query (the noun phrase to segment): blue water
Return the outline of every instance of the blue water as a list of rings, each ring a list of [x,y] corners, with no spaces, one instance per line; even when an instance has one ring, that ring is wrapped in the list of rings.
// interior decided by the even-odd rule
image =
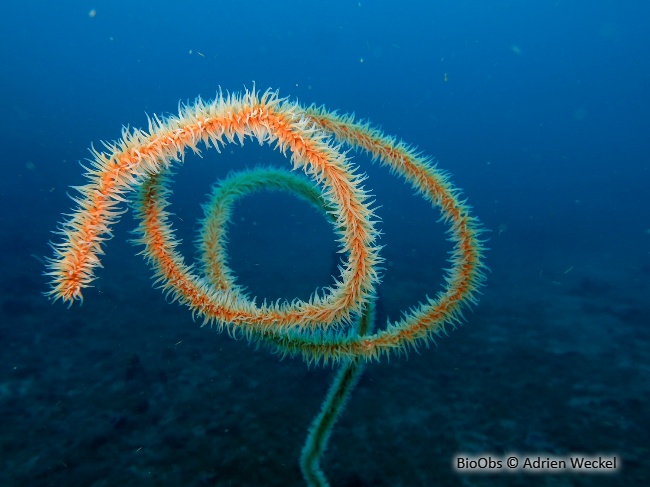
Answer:
[[[83,184],[83,162],[90,146],[119,138],[122,126],[145,127],[148,114],[175,114],[179,102],[213,98],[219,90],[272,89],[293,100],[358,115],[436,158],[462,192],[488,232],[486,262],[491,270],[479,304],[466,317],[466,324],[418,353],[369,366],[334,432],[322,465],[332,485],[545,485],[649,485],[649,416],[643,404],[650,390],[650,219],[649,61],[648,2],[564,1],[545,2],[471,1],[401,2],[382,0],[354,2],[148,2],[4,2],[0,19],[0,98],[2,142],[0,193],[0,446],[2,485],[302,485],[297,461],[305,432],[332,378],[331,368],[309,368],[298,359],[284,359],[194,323],[188,312],[150,287],[150,271],[128,242],[134,223],[128,214],[116,228],[94,287],[85,293],[85,303],[68,308],[47,301],[44,260],[57,225],[72,207],[70,186]],[[239,204],[231,229],[230,262],[240,281],[258,300],[306,298],[317,288],[332,285],[338,262],[334,233],[323,216],[286,194],[256,194]],[[369,174],[368,188],[375,197],[385,264],[378,302],[379,326],[440,289],[449,245],[437,215],[394,176],[353,154],[352,161]],[[172,212],[185,257],[191,263],[200,210],[212,183],[232,170],[259,164],[290,165],[274,150],[249,143],[189,158],[175,179]],[[456,454],[618,454],[623,467],[611,476],[573,474],[472,476],[451,468]]]

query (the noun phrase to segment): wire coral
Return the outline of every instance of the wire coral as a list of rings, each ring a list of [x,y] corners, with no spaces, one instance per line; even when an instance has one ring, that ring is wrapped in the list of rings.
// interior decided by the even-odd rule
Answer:
[[[78,189],[73,212],[59,227],[60,240],[53,245],[54,253],[46,265],[50,281],[49,298],[70,303],[83,300],[83,290],[93,282],[107,240],[123,212],[122,203],[131,203],[139,222],[136,240],[153,269],[156,283],[175,300],[188,307],[194,316],[231,333],[273,346],[283,355],[301,355],[308,363],[342,363],[342,370],[332,386],[321,415],[316,419],[303,454],[303,472],[310,485],[327,484],[317,465],[333,424],[361,370],[361,364],[428,343],[436,335],[461,320],[463,309],[476,302],[484,277],[482,228],[446,173],[437,169],[432,160],[398,139],[388,137],[368,123],[315,106],[304,107],[273,92],[246,91],[239,95],[220,92],[214,100],[180,105],[178,115],[149,118],[148,129],[123,129],[121,139],[93,150],[86,172],[87,182]],[[334,225],[342,256],[341,274],[332,286],[303,300],[257,304],[236,283],[236,274],[227,265],[226,244],[232,205],[238,198],[259,189],[289,191],[321,209]],[[403,313],[402,318],[377,331],[372,327],[372,303],[380,276],[378,266],[382,261],[372,200],[363,185],[366,177],[348,158],[349,149],[365,152],[409,184],[415,192],[440,211],[453,247],[443,290]],[[219,150],[230,143],[242,144],[252,139],[273,146],[289,157],[294,171],[301,171],[314,182],[284,170],[260,168],[233,175],[214,188],[196,244],[201,254],[203,273],[184,262],[169,217],[169,181],[174,167],[183,163],[187,149],[199,154],[204,147]]]

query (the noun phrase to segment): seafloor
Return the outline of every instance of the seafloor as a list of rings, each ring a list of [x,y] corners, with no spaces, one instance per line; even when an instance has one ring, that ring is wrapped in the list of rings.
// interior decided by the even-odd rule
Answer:
[[[333,486],[375,486],[486,485],[650,486],[650,408],[646,407],[650,386],[650,266],[647,253],[620,241],[592,245],[528,245],[506,231],[492,234],[488,262],[491,272],[479,306],[467,315],[467,324],[440,338],[430,349],[368,366],[332,436],[322,465]],[[0,348],[0,486],[302,486],[297,460],[308,428],[334,373],[331,368],[310,368],[298,359],[283,359],[192,322],[185,308],[166,302],[150,284],[148,270],[123,243],[112,241],[97,288],[88,292],[85,304],[70,308],[49,302],[42,295],[45,285],[42,262],[28,255],[34,244],[16,233],[1,241]],[[505,454],[510,452],[548,456],[574,453],[617,455],[620,468],[612,474],[461,474],[451,467],[454,455]],[[415,271],[383,286],[380,307],[393,310],[414,304],[409,278]],[[310,273],[308,261],[289,271],[289,277],[267,276],[266,281],[281,295],[285,282]]]

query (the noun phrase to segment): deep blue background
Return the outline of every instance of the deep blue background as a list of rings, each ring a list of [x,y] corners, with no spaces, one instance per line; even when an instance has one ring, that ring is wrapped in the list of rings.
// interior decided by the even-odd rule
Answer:
[[[649,1],[517,1],[297,1],[259,2],[187,1],[4,1],[0,10],[0,264],[6,277],[2,287],[6,332],[26,319],[54,326],[69,316],[62,306],[50,306],[39,292],[47,289],[42,258],[51,254],[47,244],[63,213],[70,211],[69,186],[83,183],[81,166],[91,144],[118,139],[122,126],[144,127],[147,114],[173,114],[179,101],[213,97],[220,87],[228,91],[269,87],[303,104],[323,104],[330,109],[355,113],[436,158],[460,188],[489,233],[487,262],[491,269],[482,310],[509,306],[512,332],[537,315],[517,299],[561,302],[567,280],[574,279],[590,298],[612,289],[640,304],[627,323],[636,334],[648,323],[647,297],[650,242],[650,61]],[[322,219],[284,195],[257,195],[242,204],[232,229],[232,267],[259,298],[308,297],[315,287],[331,284],[332,231]],[[386,264],[381,319],[394,318],[438,287],[446,249],[441,226],[430,224],[436,217],[397,180],[358,157],[354,160],[370,173],[369,188],[376,195]],[[191,259],[195,222],[211,182],[231,169],[262,163],[283,164],[281,155],[250,144],[220,153],[205,152],[203,161],[191,157],[176,179],[173,202],[185,254]],[[132,311],[166,313],[146,280],[121,280],[125,276],[146,276],[148,272],[125,241],[134,223],[127,216],[108,247],[96,289],[86,292],[85,313],[116,288],[134,297]],[[110,332],[124,336],[124,350],[138,347],[138,315],[133,326],[116,321]],[[594,338],[571,336],[571,328],[561,332],[579,344]],[[7,365],[21,354],[7,347]],[[574,319],[592,326],[589,312]],[[544,282],[561,297],[539,290]],[[542,329],[539,334],[551,336],[558,330]],[[37,319],[31,306],[43,306]],[[628,280],[626,272],[639,272]]]
[[[644,2],[326,2],[93,2],[27,2],[5,2],[1,23],[1,94],[4,176],[0,182],[1,207],[14,210],[1,218],[8,223],[16,219],[49,226],[68,205],[62,197],[68,185],[81,181],[77,161],[86,157],[89,143],[118,138],[121,125],[142,126],[146,114],[175,112],[177,101],[214,96],[218,87],[235,92],[245,87],[272,88],[305,104],[317,103],[346,112],[352,111],[437,157],[471,199],[486,226],[494,228],[503,222],[523,233],[554,234],[553,246],[566,237],[590,240],[594,231],[646,240],[649,137],[647,131],[649,68],[647,60],[648,34],[643,30],[650,7]]]

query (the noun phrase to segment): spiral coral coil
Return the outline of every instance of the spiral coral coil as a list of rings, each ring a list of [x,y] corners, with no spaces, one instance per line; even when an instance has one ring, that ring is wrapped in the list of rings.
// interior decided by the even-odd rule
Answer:
[[[342,362],[341,367],[312,426],[301,456],[301,470],[308,485],[327,486],[328,482],[319,464],[332,428],[366,362],[394,352],[399,353],[422,344],[462,318],[462,309],[475,302],[484,278],[482,228],[445,173],[437,170],[430,160],[402,142],[388,137],[368,124],[313,106],[305,108],[270,91],[260,93],[254,90],[238,94],[220,94],[210,103],[197,98],[194,104],[180,106],[178,116],[149,118],[148,131],[124,129],[120,141],[105,144],[103,153],[94,149],[86,175],[89,181],[78,189],[77,207],[58,229],[63,241],[53,244],[54,256],[48,260],[49,298],[70,304],[83,300],[83,290],[93,282],[104,244],[123,211],[118,205],[131,202],[139,222],[136,241],[154,270],[156,283],[174,299],[188,306],[194,315],[231,333],[273,346],[283,355],[300,355],[310,363]],[[235,273],[227,265],[226,244],[232,206],[238,198],[261,189],[287,191],[319,208],[331,221],[338,235],[340,251],[345,258],[339,279],[322,293],[314,293],[309,300],[256,304],[237,283]],[[355,171],[341,149],[345,147],[365,152],[410,184],[414,191],[440,210],[453,246],[445,285],[439,293],[405,312],[400,320],[376,331],[374,327],[374,303],[380,261],[374,212],[362,184],[366,175]],[[169,191],[168,184],[174,164],[183,162],[186,149],[199,153],[199,144],[218,149],[229,143],[244,143],[248,138],[275,145],[284,154],[290,152],[293,169],[302,169],[321,189],[290,172],[271,168],[258,168],[231,175],[214,188],[196,244],[201,254],[203,274],[184,262],[167,212]],[[350,330],[340,325],[354,322]]]
[[[88,183],[78,188],[80,195],[74,199],[78,206],[58,230],[64,240],[54,245],[54,257],[48,261],[52,299],[70,303],[83,299],[82,290],[93,282],[104,244],[123,211],[119,207],[131,190],[138,188],[137,214],[140,218],[140,243],[144,245],[143,255],[152,263],[159,285],[175,299],[188,306],[194,315],[229,331],[274,344],[287,354],[301,354],[307,361],[328,362],[358,357],[368,360],[425,343],[447,326],[461,320],[463,307],[475,301],[484,277],[482,228],[444,172],[437,170],[430,160],[402,142],[386,136],[368,124],[315,107],[304,108],[270,91],[260,93],[254,90],[238,94],[219,94],[211,103],[198,99],[192,105],[181,105],[177,116],[150,118],[148,131],[124,129],[120,141],[105,144],[106,151],[91,150],[93,157],[87,171]],[[290,152],[293,169],[301,169],[321,187],[321,196],[336,225],[341,251],[347,258],[339,280],[322,294],[314,294],[309,300],[257,305],[227,279],[215,284],[194,271],[176,250],[177,242],[166,211],[168,190],[161,182],[162,174],[182,161],[188,148],[199,154],[199,143],[219,149],[228,143],[243,142],[249,138],[275,145],[283,153]],[[453,245],[444,288],[435,298],[429,298],[404,314],[400,320],[372,334],[358,335],[344,331],[338,324],[351,321],[374,294],[379,277],[377,266],[380,262],[374,213],[362,184],[366,176],[354,170],[341,149],[342,144],[366,152],[410,183],[415,192],[440,209],[443,221],[449,224],[449,239]],[[213,254],[212,267],[216,270],[226,260]],[[233,277],[231,269],[214,271]]]

